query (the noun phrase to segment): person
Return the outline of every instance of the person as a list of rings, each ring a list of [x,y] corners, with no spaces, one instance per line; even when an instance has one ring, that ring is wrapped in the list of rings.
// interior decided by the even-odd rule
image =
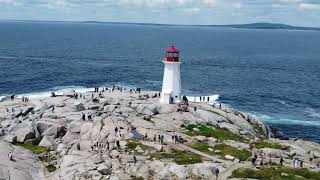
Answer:
[[[92,120],[92,114],[90,112],[88,115],[88,120]]]
[[[202,97],[200,95],[200,103],[202,101]]]
[[[194,107],[194,112],[198,111],[197,110],[197,107]]]
[[[164,142],[164,135],[161,135],[161,144],[165,143]]]
[[[216,167],[215,172],[216,179],[218,179],[219,173],[219,169],[217,168]]]
[[[115,129],[115,133],[117,134],[118,130],[117,126]]]
[[[148,138],[147,132],[144,137],[147,142]]]
[[[280,160],[280,164],[283,165],[284,161],[283,157],[281,157]]]
[[[133,161],[134,159],[134,164],[138,163],[137,162],[136,156],[134,154]]]
[[[252,164],[250,165],[253,167],[257,166],[256,165],[257,155],[254,155],[254,156],[251,161]]]
[[[222,106],[220,102],[219,108],[222,109]]]
[[[156,135],[154,135],[154,142],[156,142]]]
[[[271,165],[272,163],[272,158],[270,154],[268,157],[268,164]]]
[[[303,168],[303,161],[300,162],[300,167]]]
[[[85,119],[85,115],[86,114],[82,113],[82,118],[83,122]]]
[[[11,152],[9,152],[8,156],[10,161],[13,161],[13,156]]]
[[[52,106],[52,113],[54,113],[55,108],[56,107]]]
[[[210,97],[208,95],[207,100],[208,103],[210,101]]]
[[[116,144],[117,148],[120,149],[120,143],[117,139]]]
[[[260,166],[263,166],[264,164],[264,156],[261,156]]]
[[[78,151],[80,151],[80,144],[78,142],[77,147]]]

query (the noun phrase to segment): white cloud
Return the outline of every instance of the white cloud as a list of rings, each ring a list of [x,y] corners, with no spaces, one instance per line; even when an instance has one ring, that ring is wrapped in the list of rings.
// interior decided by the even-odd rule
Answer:
[[[208,6],[211,7],[216,7],[218,3],[217,0],[203,0],[203,3]]]
[[[320,10],[320,4],[305,3],[301,3],[299,6],[300,9],[303,10]]]

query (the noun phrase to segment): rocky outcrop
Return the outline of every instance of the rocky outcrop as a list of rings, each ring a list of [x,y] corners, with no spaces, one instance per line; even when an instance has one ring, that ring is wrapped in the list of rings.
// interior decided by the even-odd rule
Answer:
[[[29,151],[19,147],[16,147],[12,145],[2,141],[0,141],[0,161],[1,159],[0,168],[0,179],[24,180],[44,180],[43,165],[39,161],[35,155],[34,155]],[[11,152],[13,156],[13,161],[12,161],[8,158],[8,154]]]
[[[17,141],[22,143],[29,139],[34,139],[36,134],[34,129],[31,123],[24,123],[20,125],[19,126],[15,132],[15,136],[17,137]]]

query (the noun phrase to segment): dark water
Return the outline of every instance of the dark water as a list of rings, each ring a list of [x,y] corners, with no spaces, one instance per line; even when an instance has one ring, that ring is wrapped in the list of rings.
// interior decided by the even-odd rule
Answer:
[[[128,86],[140,87],[150,90],[160,90],[163,72],[163,66],[161,62],[166,48],[174,44],[181,50],[183,63],[182,68],[182,79],[183,93],[187,95],[220,95],[219,101],[232,107],[255,114],[274,126],[280,128],[288,137],[297,137],[320,142],[320,32],[312,31],[264,30],[227,29],[221,28],[177,27],[98,24],[64,23],[0,22],[0,95],[32,93],[68,88],[81,88],[106,85],[117,83]]]

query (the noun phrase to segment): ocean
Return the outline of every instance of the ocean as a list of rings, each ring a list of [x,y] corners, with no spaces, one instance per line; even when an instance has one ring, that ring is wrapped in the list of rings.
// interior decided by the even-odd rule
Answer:
[[[182,89],[184,95],[193,96],[213,96],[226,106],[254,114],[272,126],[279,129],[288,137],[320,142],[320,31],[270,30],[257,30],[184,26],[139,25],[131,24],[56,22],[14,22],[0,21],[0,96],[13,94],[35,96],[48,96],[50,91],[63,91],[73,89],[84,91],[95,86],[110,86],[116,84],[128,87],[139,87],[145,90],[161,90],[163,71],[162,59],[165,55],[165,50],[174,44],[180,50],[183,63],[181,67]]]

